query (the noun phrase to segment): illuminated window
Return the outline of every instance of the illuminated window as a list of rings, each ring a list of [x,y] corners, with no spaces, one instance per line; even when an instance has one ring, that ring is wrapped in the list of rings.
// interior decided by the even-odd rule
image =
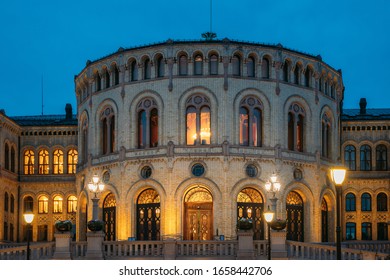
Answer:
[[[370,171],[371,169],[371,147],[368,145],[363,145],[360,149],[360,170],[363,171]]]
[[[199,54],[195,56],[194,61],[194,75],[202,75],[203,73],[203,57]]]
[[[48,198],[45,196],[40,196],[38,200],[38,213],[40,214],[44,214],[48,213]]]
[[[34,163],[35,159],[34,152],[31,150],[26,150],[24,153],[24,174],[26,175],[30,175],[34,174]]]
[[[67,201],[67,212],[70,213],[76,213],[77,209],[77,198],[74,196],[70,196]]]
[[[186,111],[186,141],[187,145],[206,144],[210,144],[211,136],[211,113],[208,99],[200,95],[196,95],[191,97],[190,97],[186,104],[188,104]]]
[[[60,196],[55,196],[53,202],[53,213],[62,213],[63,209],[63,198]]]
[[[100,117],[102,130],[102,153],[103,155],[111,153],[114,151],[115,141],[115,117],[113,109],[110,107],[106,107],[102,112]]]
[[[77,150],[73,149],[72,149],[68,151],[67,164],[68,162],[68,174],[75,174],[76,172],[76,168],[78,161],[78,154]]]
[[[288,114],[288,150],[303,152],[304,138],[304,125],[305,111],[301,105],[295,103],[290,106]]]
[[[63,151],[58,149],[53,152],[53,174],[62,174],[64,173],[63,170],[64,169],[63,164],[64,159],[63,152]]]
[[[49,154],[47,150],[41,150],[39,153],[39,159],[38,166],[39,174],[49,174]]]
[[[344,163],[346,167],[350,170],[356,170],[356,150],[354,146],[353,145],[349,145],[345,147],[344,152]]]
[[[142,148],[157,147],[158,145],[158,113],[157,104],[154,100],[150,98],[146,98],[141,101],[137,106],[138,110],[138,148]]]
[[[260,147],[262,144],[262,104],[258,98],[250,96],[242,100],[240,104],[239,117],[239,141],[240,145],[247,146],[253,146]]]

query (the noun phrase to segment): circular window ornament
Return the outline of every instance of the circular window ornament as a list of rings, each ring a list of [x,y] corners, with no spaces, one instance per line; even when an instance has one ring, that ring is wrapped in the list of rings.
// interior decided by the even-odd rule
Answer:
[[[246,174],[248,177],[252,177],[252,178],[257,176],[258,174],[258,170],[256,166],[252,164],[250,164],[246,166]]]
[[[152,173],[152,170],[150,166],[144,166],[141,170],[141,176],[143,179],[147,179],[151,177]]]
[[[205,171],[205,169],[203,165],[199,163],[193,165],[191,170],[193,175],[197,177],[199,177],[203,175],[204,175]]]
[[[303,179],[303,175],[302,170],[301,170],[297,168],[296,168],[293,173],[294,179],[298,181],[302,180]]]

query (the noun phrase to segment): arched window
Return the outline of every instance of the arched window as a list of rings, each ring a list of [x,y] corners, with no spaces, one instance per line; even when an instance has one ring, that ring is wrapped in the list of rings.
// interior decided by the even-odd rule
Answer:
[[[129,64],[130,77],[130,81],[137,81],[138,79],[138,66],[135,60],[132,60]]]
[[[301,77],[300,78],[301,72],[301,68],[299,64],[296,64],[294,71],[294,82],[296,85],[300,85]]]
[[[63,211],[63,198],[60,196],[58,195],[54,197],[53,202],[53,213],[62,213]]]
[[[377,195],[377,211],[386,211],[388,210],[387,203],[388,199],[386,194],[382,192]]]
[[[331,156],[331,151],[332,143],[331,138],[332,140],[331,133],[331,120],[327,114],[328,113],[325,113],[322,118],[322,143],[321,141],[322,149],[322,156],[328,158],[332,157]]]
[[[151,77],[151,64],[149,59],[147,57],[144,61],[143,65],[144,71],[144,77],[145,81],[146,79],[150,79]]]
[[[347,222],[346,225],[346,240],[356,240],[356,223],[352,222]]]
[[[371,195],[368,193],[363,193],[361,197],[361,211],[371,211]]]
[[[262,62],[261,69],[262,67],[262,78],[265,79],[269,79],[270,77],[270,62],[268,58],[267,57],[263,57]]]
[[[331,98],[333,98],[334,100],[335,96],[335,85],[333,84],[331,84],[330,89],[330,94]]]
[[[157,77],[164,77],[165,73],[165,64],[164,60],[162,56],[159,56],[157,59],[156,63],[157,65]]]
[[[63,151],[59,149],[56,149],[53,153],[53,174],[63,174],[64,168],[63,163],[64,165],[64,160]]]
[[[218,55],[214,54],[212,54],[211,56],[210,54],[209,61],[209,69],[210,75],[218,75]]]
[[[362,224],[362,229],[361,227],[362,233],[361,231],[362,235],[362,240],[372,240],[372,224],[369,222],[365,222],[363,223]]]
[[[40,214],[44,214],[48,213],[48,198],[45,196],[40,196],[38,200],[38,213]]]
[[[8,143],[5,143],[4,154],[5,161],[4,159],[5,167],[5,169],[8,170],[10,169],[9,164],[10,164],[10,160],[9,147]]]
[[[39,151],[39,159],[38,166],[39,174],[49,174],[49,154],[47,150],[43,149]]]
[[[303,152],[304,140],[304,127],[305,111],[301,105],[294,103],[289,107],[288,118],[288,146],[289,150]]]
[[[232,61],[232,72],[233,76],[241,76],[241,60],[240,56],[236,55],[235,54],[232,58],[231,63]]]
[[[376,147],[376,170],[381,171],[386,171],[387,169],[387,149],[385,145],[381,144]]]
[[[108,68],[107,70],[106,68],[104,72],[105,88],[109,88],[111,86],[110,75]]]
[[[196,56],[195,54],[194,61],[194,75],[202,75],[203,73],[203,59],[202,55],[198,54]]]
[[[101,77],[99,73],[100,72],[96,72],[95,75],[95,85],[96,91],[100,91],[101,89]]]
[[[371,169],[371,147],[368,145],[363,145],[360,149],[360,170],[363,171],[370,171]]]
[[[139,196],[137,200],[137,240],[160,240],[160,226],[161,216],[160,197],[158,193],[153,189],[145,189]]]
[[[283,81],[285,82],[289,82],[290,78],[289,80],[290,65],[288,61],[286,60],[284,64],[283,65]]]
[[[322,75],[319,79],[318,85],[319,87],[319,91],[322,92],[323,90],[323,79]]]
[[[240,106],[239,127],[240,125],[239,133],[240,133],[239,137],[240,145],[249,146],[255,146],[259,147],[262,146],[262,104],[258,98],[250,96],[245,98],[241,101]]]
[[[34,174],[34,163],[35,159],[34,152],[31,150],[26,150],[24,153],[24,174],[26,175],[30,175]]]
[[[348,211],[356,211],[356,198],[354,194],[352,193],[347,193],[345,199],[345,210]]]
[[[76,213],[77,209],[77,199],[76,197],[72,195],[71,197],[70,195],[67,201],[67,212],[70,213]]]
[[[311,87],[311,83],[312,71],[310,67],[307,67],[305,73],[305,86],[307,87]]]
[[[13,195],[14,194],[11,194],[10,205],[10,212],[13,213],[14,213],[15,205],[15,199]]]
[[[353,171],[356,170],[356,150],[354,146],[352,145],[347,145],[344,150],[344,163],[345,165],[348,169]]]
[[[78,161],[78,154],[77,150],[73,149],[72,149],[68,151],[67,157],[67,161],[68,167],[67,165],[68,174],[74,174],[76,173],[76,169]]]
[[[248,77],[255,77],[255,60],[252,56],[248,57],[246,65],[247,67],[247,73]]]
[[[295,241],[304,242],[304,206],[302,197],[295,191],[291,191],[287,196],[286,201],[286,214],[288,223],[287,224],[287,234],[286,239]]]
[[[16,172],[16,156],[15,149],[12,145],[11,150],[11,172]]]
[[[106,107],[101,113],[100,118],[102,131],[101,140],[102,138],[101,144],[102,142],[102,153],[103,155],[111,153],[113,153],[115,145],[115,117],[113,109],[110,107]]]
[[[9,206],[9,196],[7,192],[5,192],[4,199],[4,211],[7,212],[8,212]]]
[[[33,212],[34,209],[33,204],[33,198],[30,196],[28,196],[24,198],[24,203],[23,201],[24,207],[24,213],[27,212]]]
[[[188,74],[188,59],[186,55],[181,55],[179,58],[179,75],[184,76]]]
[[[138,148],[142,148],[157,147],[158,145],[158,113],[157,104],[154,100],[150,98],[145,99],[141,100],[137,107],[138,113]]]
[[[119,83],[119,69],[117,65],[115,64],[113,64],[111,68],[111,72],[113,73],[113,83],[114,85],[118,85]]]
[[[205,97],[201,95],[197,95],[190,97],[186,103],[187,104],[186,113],[186,130],[187,128],[186,137],[186,141],[187,145],[206,144],[210,144],[211,134],[211,118],[210,105],[209,100]]]

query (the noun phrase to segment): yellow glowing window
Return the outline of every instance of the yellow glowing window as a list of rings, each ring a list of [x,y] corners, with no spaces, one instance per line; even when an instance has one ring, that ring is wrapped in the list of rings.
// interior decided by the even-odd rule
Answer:
[[[41,196],[38,200],[38,213],[43,214],[49,213],[48,212],[48,198],[45,196]]]
[[[64,160],[63,151],[62,151],[58,149],[54,151],[53,156],[53,173],[56,174],[63,174],[63,162]]]
[[[54,198],[53,209],[53,213],[62,213],[63,209],[63,200],[61,196],[55,196]]]
[[[24,174],[29,175],[34,174],[34,163],[35,159],[34,152],[31,150],[26,150],[24,154]]]
[[[77,150],[73,149],[72,148],[69,152],[68,150],[68,174],[75,174],[76,172],[76,168],[78,161],[78,154]]]
[[[76,213],[77,209],[77,198],[74,196],[70,196],[68,199],[68,210],[67,208],[68,213]]]
[[[41,150],[39,153],[39,164],[38,168],[39,170],[39,174],[49,174],[49,154],[47,150]]]

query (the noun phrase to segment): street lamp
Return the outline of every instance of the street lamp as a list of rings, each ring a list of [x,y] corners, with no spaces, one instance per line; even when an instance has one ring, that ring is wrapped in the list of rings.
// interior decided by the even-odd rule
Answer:
[[[90,192],[94,193],[94,197],[92,198],[93,206],[92,218],[93,220],[97,220],[98,218],[98,204],[99,198],[97,197],[97,193],[98,194],[104,190],[105,186],[100,180],[97,174],[95,174],[94,176],[93,174],[92,180],[89,184],[88,182],[88,188]]]
[[[27,260],[30,260],[30,236],[31,224],[34,218],[34,214],[30,211],[23,214],[25,222],[27,223]]]
[[[266,191],[272,194],[272,197],[270,198],[272,209],[273,212],[276,213],[276,203],[277,199],[276,197],[276,193],[280,191],[281,185],[279,181],[278,183],[278,179],[277,176],[275,172],[274,171],[270,178],[265,184],[265,187]]]
[[[336,187],[336,209],[337,207],[336,216],[337,223],[336,228],[336,252],[337,260],[341,260],[341,221],[340,223],[341,215],[341,194],[342,184],[345,178],[346,173],[346,169],[338,166],[338,167],[331,168],[330,172],[331,174],[332,181],[333,181]]]
[[[265,213],[264,211],[264,217],[267,223],[268,237],[268,260],[271,260],[271,237],[270,224],[272,221],[274,217],[274,212],[272,212],[268,205],[268,209]]]

